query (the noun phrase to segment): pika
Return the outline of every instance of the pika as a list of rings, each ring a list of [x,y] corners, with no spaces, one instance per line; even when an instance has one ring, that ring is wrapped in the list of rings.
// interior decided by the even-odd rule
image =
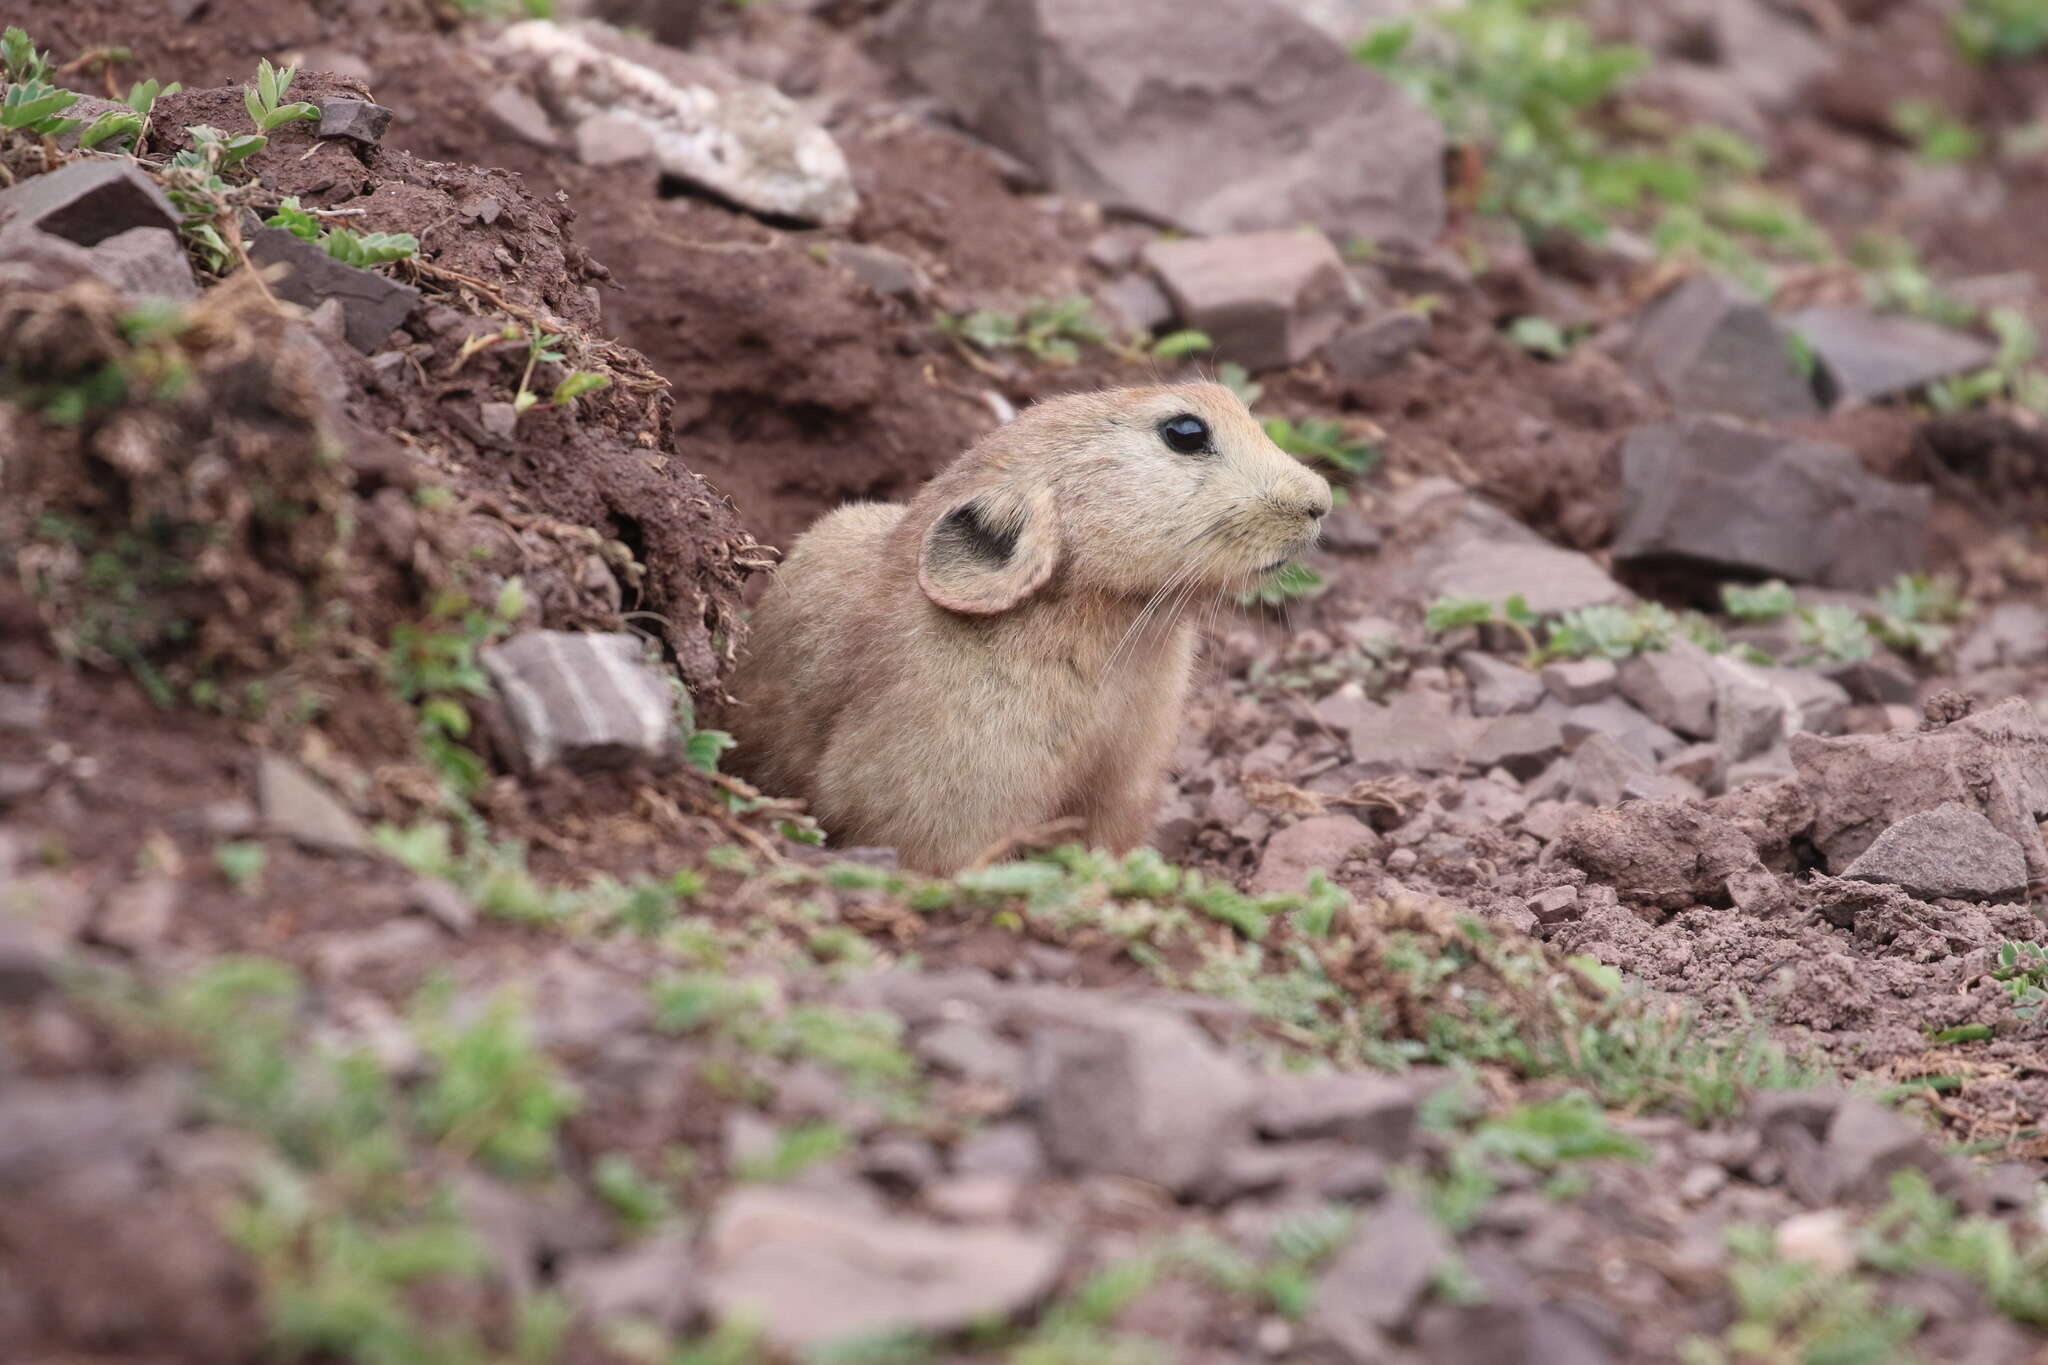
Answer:
[[[1091,844],[1122,853],[1147,840],[1176,737],[1197,643],[1188,607],[1248,587],[1314,543],[1332,500],[1326,481],[1277,447],[1230,389],[1207,383],[1100,391],[1045,400],[978,441],[906,504],[849,504],[821,518],[796,541],[754,615],[750,647],[733,680],[738,768],[765,790],[803,798],[836,842],[895,847],[904,866],[936,875],[959,869],[1017,830],[1075,816]]]

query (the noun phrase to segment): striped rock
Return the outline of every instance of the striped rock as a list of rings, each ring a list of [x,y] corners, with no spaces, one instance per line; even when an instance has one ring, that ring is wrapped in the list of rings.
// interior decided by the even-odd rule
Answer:
[[[674,699],[662,678],[641,663],[642,641],[633,635],[530,631],[482,652],[481,660],[505,704],[523,767],[532,772],[559,762],[573,768],[620,766],[661,755],[670,745]]]

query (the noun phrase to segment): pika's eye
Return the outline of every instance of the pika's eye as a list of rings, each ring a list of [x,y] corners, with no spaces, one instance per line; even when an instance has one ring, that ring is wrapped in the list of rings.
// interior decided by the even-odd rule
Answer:
[[[1211,430],[1206,422],[1191,414],[1181,414],[1163,421],[1158,429],[1163,442],[1174,452],[1185,455],[1214,452]]]

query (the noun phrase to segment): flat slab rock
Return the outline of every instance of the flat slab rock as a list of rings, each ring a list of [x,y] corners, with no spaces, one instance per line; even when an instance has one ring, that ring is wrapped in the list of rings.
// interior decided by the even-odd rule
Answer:
[[[1842,873],[1845,878],[1899,886],[1920,899],[1996,900],[2024,896],[2028,879],[2025,852],[2017,841],[2000,831],[1979,811],[1950,801],[1934,809],[1910,815],[1890,827]]]
[[[1341,258],[1326,236],[1317,231],[1275,231],[1210,238],[1159,241],[1145,247],[1141,260],[1159,279],[1184,325],[1208,333],[1219,358],[1237,362],[1254,371],[1283,367],[1305,359],[1337,333],[1353,300],[1351,282]]]
[[[722,1321],[758,1321],[768,1345],[783,1353],[800,1354],[834,1343],[907,1331],[945,1333],[1006,1317],[1029,1306],[1053,1286],[1063,1258],[1061,1242],[1047,1235],[1002,1227],[958,1228],[908,1217],[877,1213],[860,1204],[790,1189],[748,1188],[729,1195],[712,1211],[706,1242],[709,1258],[703,1283],[703,1299]]]
[[[845,156],[829,132],[774,86],[741,77],[706,58],[635,40],[603,25],[531,21],[510,26],[491,44],[491,52],[538,85],[545,103],[575,122],[597,116],[638,125],[651,140],[654,159],[665,173],[703,187],[753,213],[836,227],[852,222],[860,203]]]
[[[1789,753],[1816,808],[1813,838],[1831,870],[1846,869],[1901,820],[1952,802],[1981,813],[1991,825],[2022,847],[2029,881],[2048,880],[2048,851],[2038,822],[2048,817],[2048,730],[2027,700],[2016,698],[1931,731],[1823,738],[1795,734]]]
[[[1721,414],[1756,419],[1785,419],[1816,415],[1821,408],[1811,386],[1794,361],[1788,337],[1765,308],[1715,277],[1700,275],[1688,279],[1654,300],[1637,318],[1625,355],[1625,364],[1641,380],[1662,392],[1680,412]]]
[[[1889,483],[1868,473],[1854,453],[1840,446],[1782,436],[1711,418],[1686,418],[1637,428],[1625,441],[1622,459],[1622,502],[1613,549],[1617,563],[1688,563],[1710,571],[1735,572],[1870,591],[1922,566],[1924,533],[1933,500],[1930,488]]]
[[[482,652],[480,659],[505,701],[522,759],[531,771],[560,761],[580,768],[612,766],[660,756],[670,741],[673,723],[672,698],[666,686],[642,662],[642,641],[629,634],[530,631]]]
[[[1818,382],[1824,396],[1833,404],[1870,400],[1911,392],[1934,381],[1987,367],[1996,360],[1996,348],[1982,339],[1901,315],[1881,314],[1859,305],[1820,305],[1792,313],[1787,323],[1811,347],[1820,366]]]
[[[942,99],[966,127],[1034,168],[1054,188],[1193,233],[1215,234],[1316,225],[1338,238],[1431,242],[1443,225],[1442,128],[1396,86],[1282,4],[1264,0],[1194,6],[1167,0],[911,0],[888,15],[880,48],[911,79]]]

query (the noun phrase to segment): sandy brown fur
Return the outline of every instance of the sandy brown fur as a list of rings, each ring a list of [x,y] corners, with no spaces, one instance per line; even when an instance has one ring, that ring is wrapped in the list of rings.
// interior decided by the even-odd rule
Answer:
[[[1274,446],[1232,393],[1211,384],[1100,392],[1047,401],[983,439],[905,505],[854,505],[829,514],[800,537],[755,614],[750,649],[735,680],[740,767],[767,791],[803,796],[837,843],[895,846],[906,866],[935,873],[955,869],[1017,829],[1078,815],[1091,843],[1121,851],[1145,841],[1173,746],[1196,645],[1189,603],[1206,603],[1308,544],[1329,498],[1326,484]],[[1158,422],[1183,411],[1202,417],[1215,432],[1215,455],[1178,456],[1161,443]]]

